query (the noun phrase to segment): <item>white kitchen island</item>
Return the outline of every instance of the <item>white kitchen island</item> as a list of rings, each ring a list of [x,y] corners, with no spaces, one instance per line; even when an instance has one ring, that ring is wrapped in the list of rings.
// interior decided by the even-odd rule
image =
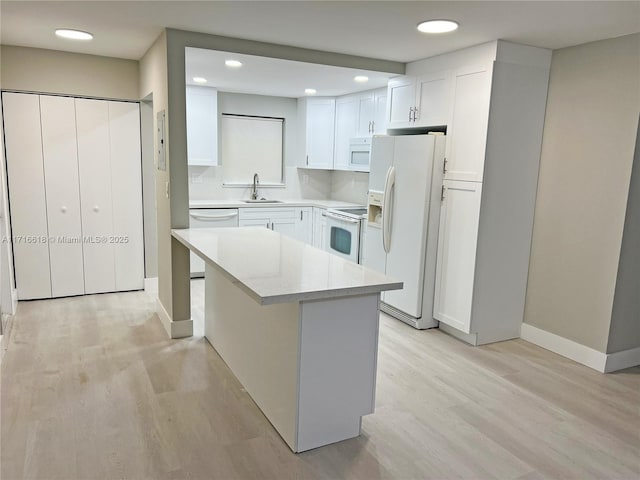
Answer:
[[[220,355],[291,449],[300,452],[360,435],[361,416],[374,412],[380,291],[402,289],[402,283],[381,274],[265,228],[250,227],[223,229],[184,229],[171,231],[174,237],[205,261],[205,336]]]

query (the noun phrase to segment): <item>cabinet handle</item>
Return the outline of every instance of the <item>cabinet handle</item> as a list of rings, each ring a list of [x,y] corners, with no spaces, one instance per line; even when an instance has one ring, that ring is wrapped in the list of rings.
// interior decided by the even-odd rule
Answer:
[[[418,107],[415,107],[414,109],[413,118],[414,123],[417,119],[418,109]]]
[[[274,228],[274,224],[272,221],[271,225],[271,229],[273,232]]]
[[[373,134],[375,131],[375,121],[372,121],[371,124],[371,133]]]
[[[410,107],[409,114],[409,122],[413,121],[412,120],[413,107]]]
[[[67,208],[66,206],[62,206],[60,210],[63,214],[67,212]]]
[[[269,223],[268,221],[266,224],[266,228],[269,229],[270,228]]]
[[[300,219],[302,222],[303,218],[303,210],[301,210],[300,213]]]
[[[99,206],[95,205],[93,208],[93,211],[97,213],[98,211],[99,213]]]
[[[445,156],[443,166],[443,175],[447,173],[447,160]]]
[[[445,199],[445,194],[446,188],[443,184],[441,192],[441,201],[444,201]]]
[[[309,155],[306,155],[306,164],[308,167],[309,161]]]

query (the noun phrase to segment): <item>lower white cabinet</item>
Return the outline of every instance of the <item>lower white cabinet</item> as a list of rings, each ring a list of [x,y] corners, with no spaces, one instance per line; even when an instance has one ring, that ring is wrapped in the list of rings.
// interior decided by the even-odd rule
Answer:
[[[317,207],[313,207],[313,246],[320,249],[325,250],[326,238],[326,228],[327,224],[326,215],[326,209]]]
[[[243,208],[239,209],[239,218],[238,227],[256,226],[265,227],[280,233],[307,243],[312,243],[313,232],[312,227],[312,207],[292,207],[258,208],[254,207],[252,208]]]
[[[143,288],[144,272],[140,129],[139,105],[134,103],[31,94],[3,93],[4,122],[11,222],[14,239],[14,260],[18,298],[22,300],[139,289]]]
[[[477,182],[451,181],[444,180],[444,184],[440,218],[434,306],[434,318],[465,333],[470,333],[471,311],[473,297],[474,279],[481,198],[482,184]]]

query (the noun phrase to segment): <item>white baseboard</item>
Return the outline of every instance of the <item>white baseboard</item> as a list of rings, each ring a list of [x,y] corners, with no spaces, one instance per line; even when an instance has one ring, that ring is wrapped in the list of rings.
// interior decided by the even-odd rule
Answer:
[[[150,277],[144,279],[144,291],[148,293],[153,295],[157,295],[158,291],[158,277]]]
[[[193,320],[172,321],[171,318],[158,298],[156,302],[158,315],[169,337],[173,339],[182,338],[193,336]]]
[[[604,353],[557,335],[538,328],[526,323],[522,323],[521,336],[522,339],[558,354],[582,364],[598,371],[604,373],[607,360],[607,355]]]
[[[608,373],[640,365],[640,347],[610,354],[607,354],[606,363],[604,371]]]

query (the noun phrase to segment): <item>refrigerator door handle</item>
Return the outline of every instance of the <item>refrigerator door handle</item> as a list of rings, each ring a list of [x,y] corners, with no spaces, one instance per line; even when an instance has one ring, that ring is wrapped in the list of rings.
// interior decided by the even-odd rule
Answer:
[[[382,235],[384,252],[389,253],[390,248],[391,226],[391,212],[392,202],[391,197],[393,189],[395,185],[395,166],[390,166],[387,172],[383,199],[382,212]]]

